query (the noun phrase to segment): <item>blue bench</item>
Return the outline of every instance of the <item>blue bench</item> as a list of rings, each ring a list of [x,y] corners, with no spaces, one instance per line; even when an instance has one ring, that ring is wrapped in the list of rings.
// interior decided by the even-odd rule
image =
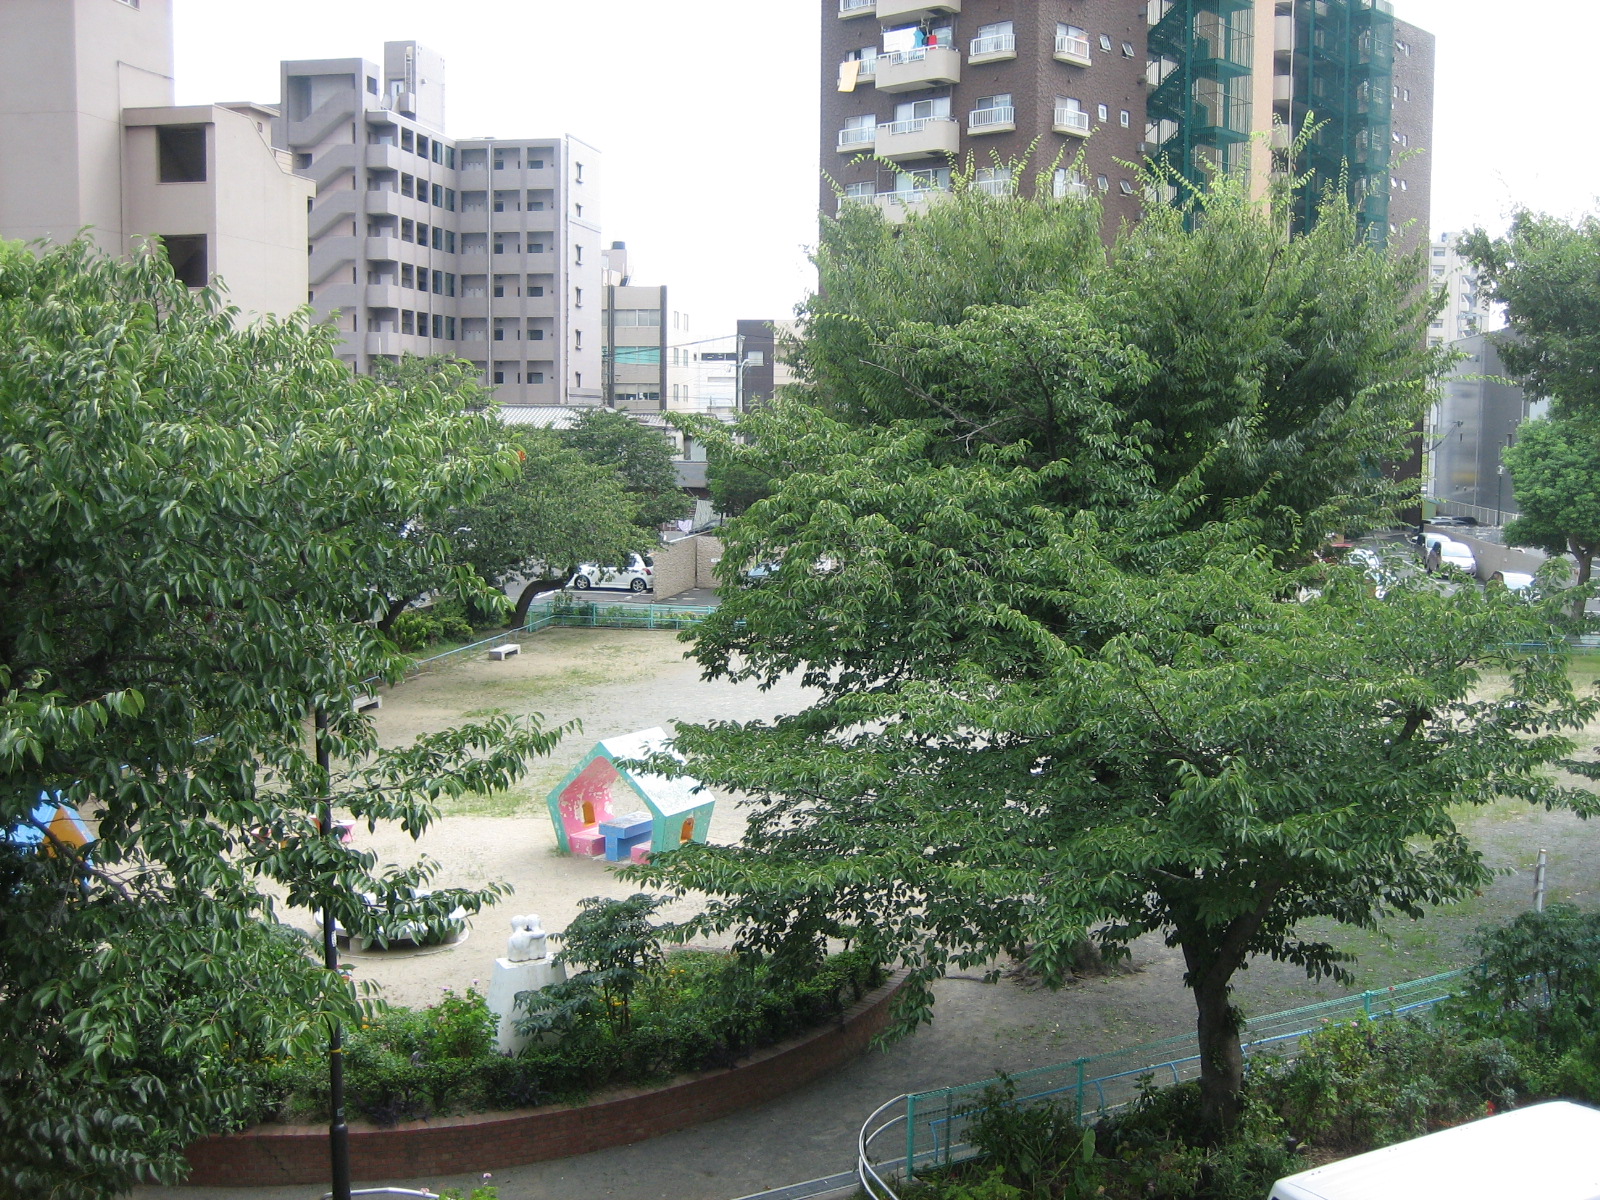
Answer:
[[[619,815],[599,823],[598,829],[605,839],[605,860],[612,862],[629,861],[634,846],[650,844],[653,834],[653,817],[647,812],[636,812]]]

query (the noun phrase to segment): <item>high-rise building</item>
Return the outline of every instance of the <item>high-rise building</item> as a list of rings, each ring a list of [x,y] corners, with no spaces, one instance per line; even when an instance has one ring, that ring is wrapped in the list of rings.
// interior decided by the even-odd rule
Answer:
[[[1446,232],[1433,239],[1430,249],[1430,287],[1444,294],[1444,306],[1429,328],[1429,344],[1433,346],[1465,339],[1500,328],[1504,323],[1503,314],[1488,298],[1477,267],[1461,253],[1461,233]]]
[[[312,189],[270,141],[275,110],[250,103],[174,106],[172,0],[6,0],[0,7],[0,237],[63,243],[83,232],[102,249],[116,255],[131,253],[144,239],[159,237],[178,277],[195,287],[220,279],[244,314],[286,314],[303,304],[306,296],[305,211]]]
[[[822,166],[847,199],[880,205],[892,217],[948,188],[952,163],[975,170],[979,186],[1008,187],[1007,165],[1029,154],[1030,177],[1015,183],[1031,192],[1038,174],[1059,193],[1097,188],[1112,223],[1137,217],[1142,201],[1134,173],[1123,164],[1144,158],[1147,24],[1142,6],[1117,0],[822,0],[823,92]],[[835,211],[835,187],[824,180],[823,212]]]
[[[666,411],[669,397],[668,336],[669,315],[667,289],[664,285],[637,285],[631,279],[625,242],[613,242],[604,253],[604,307],[602,317],[605,404],[629,412]]]
[[[1253,189],[1263,193],[1275,170],[1312,174],[1294,221],[1303,228],[1326,184],[1344,182],[1371,239],[1384,242],[1403,229],[1415,244],[1426,238],[1432,107],[1433,36],[1397,20],[1385,0],[823,0],[823,167],[848,199],[879,204],[890,216],[929,201],[949,187],[951,166],[973,168],[977,186],[1007,187],[1006,167],[1032,149],[1030,170],[1058,194],[1086,190],[1101,195],[1109,231],[1139,215],[1148,198],[1129,162],[1162,161],[1177,177],[1164,200],[1222,170],[1248,171]],[[1308,134],[1294,163],[1287,156],[1301,130]],[[824,211],[836,204],[832,184],[824,186]]]
[[[456,139],[446,133],[444,60],[415,41],[385,43],[383,65],[362,59],[284,61],[279,139],[317,187],[309,218],[310,298],[318,314],[337,317],[346,361],[362,372],[379,356],[447,354],[472,361],[503,403],[517,405],[599,405],[606,399],[603,359],[603,258],[598,209],[599,151],[574,137]]]

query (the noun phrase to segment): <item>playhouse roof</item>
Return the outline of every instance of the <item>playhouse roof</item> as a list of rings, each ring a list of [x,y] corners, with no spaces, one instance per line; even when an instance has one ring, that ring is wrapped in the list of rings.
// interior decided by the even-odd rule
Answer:
[[[618,767],[619,771],[636,787],[659,815],[670,816],[696,809],[713,802],[714,798],[709,790],[697,780],[687,777],[670,778],[656,774],[628,770]],[[670,735],[659,726],[630,734],[603,739],[596,748],[612,760],[643,759],[659,753],[668,753],[683,761],[672,748]]]

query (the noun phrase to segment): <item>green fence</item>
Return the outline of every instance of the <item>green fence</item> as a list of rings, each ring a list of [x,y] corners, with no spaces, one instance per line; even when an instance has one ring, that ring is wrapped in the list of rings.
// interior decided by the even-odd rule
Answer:
[[[1158,1084],[1178,1083],[1198,1077],[1200,1065],[1196,1035],[1188,1034],[1011,1075],[1018,1105],[1050,1101],[1072,1107],[1080,1122],[1091,1121],[1132,1101],[1138,1093],[1140,1080],[1148,1075]],[[1266,1052],[1291,1055],[1299,1039],[1331,1024],[1360,1017],[1379,1019],[1425,1011],[1452,994],[1454,983],[1466,972],[1456,971],[1247,1020],[1242,1037],[1246,1056]],[[918,1170],[962,1160],[972,1153],[965,1134],[970,1113],[978,1106],[983,1090],[1002,1081],[997,1077],[972,1083],[909,1095],[905,1098],[905,1161],[885,1165],[908,1176]]]
[[[678,630],[688,627],[716,609],[709,606],[585,602],[558,600],[535,604],[530,607],[524,626],[435,655],[415,661],[410,669],[411,674],[462,657],[487,652],[489,647],[522,640],[522,635],[534,633],[550,627],[594,627]]]

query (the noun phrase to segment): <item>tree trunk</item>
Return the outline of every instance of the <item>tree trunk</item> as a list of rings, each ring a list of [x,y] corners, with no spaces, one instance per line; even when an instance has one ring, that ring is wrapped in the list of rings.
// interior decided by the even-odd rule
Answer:
[[[1227,980],[1231,973],[1215,982],[1208,978],[1204,984],[1194,988],[1201,1069],[1200,1082],[1202,1120],[1208,1139],[1214,1144],[1227,1136],[1236,1124],[1241,1108],[1244,1060],[1239,1038],[1240,1022],[1238,1013],[1229,1000],[1230,990]]]
[[[1591,579],[1594,548],[1571,543],[1571,549],[1577,564],[1577,573],[1576,586],[1582,589]],[[1574,600],[1573,620],[1582,622],[1587,602],[1583,596]]]
[[[517,629],[526,624],[528,612],[535,597],[539,592],[560,587],[565,579],[546,579],[532,581],[525,585],[518,598],[512,619],[512,628]],[[566,578],[571,578],[570,572]]]
[[[392,602],[383,618],[379,621],[376,627],[378,632],[386,637],[388,636],[398,618],[410,604],[411,597],[405,597]]]

